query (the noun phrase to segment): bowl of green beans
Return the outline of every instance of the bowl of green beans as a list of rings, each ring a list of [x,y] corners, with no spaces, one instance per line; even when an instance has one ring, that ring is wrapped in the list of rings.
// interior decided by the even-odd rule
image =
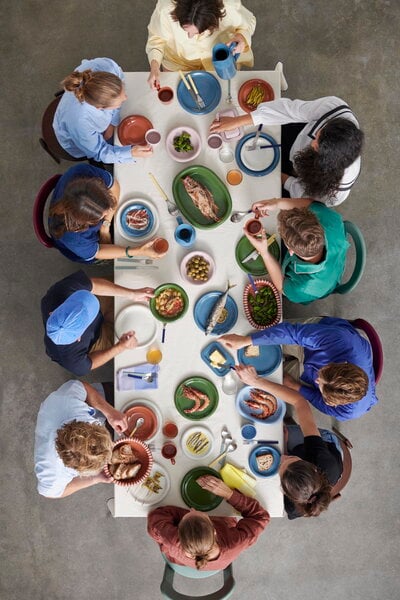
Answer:
[[[243,300],[244,311],[247,319],[253,328],[260,330],[275,325],[280,322],[282,313],[282,307],[280,295],[277,289],[272,282],[262,279],[255,279],[254,281],[257,292],[256,294],[250,283],[246,285],[244,289]]]
[[[199,154],[201,150],[201,139],[197,131],[190,127],[177,127],[171,130],[167,136],[166,141],[166,149],[168,154],[175,160],[182,163],[194,160]]]

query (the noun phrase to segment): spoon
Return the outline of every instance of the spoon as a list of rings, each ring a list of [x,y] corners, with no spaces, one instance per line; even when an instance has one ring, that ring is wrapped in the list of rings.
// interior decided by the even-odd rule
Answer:
[[[224,377],[222,381],[222,389],[225,394],[230,395],[235,394],[237,390],[238,387],[237,376],[233,375],[233,371],[231,369]]]
[[[133,437],[136,432],[144,423],[144,419],[143,417],[139,417],[136,421],[135,425],[129,436],[131,438]]]
[[[127,373],[128,378],[129,377],[143,380],[148,383],[152,383],[154,379],[154,374],[152,373],[145,374],[141,374]]]
[[[231,438],[230,442],[232,440],[231,435],[227,427],[225,425],[222,427],[221,434],[221,440],[220,453],[223,452],[224,448],[226,444],[226,437]]]
[[[227,454],[236,450],[237,446],[236,442],[232,441],[227,445],[227,446],[225,450],[215,459],[207,466],[211,468],[223,459]]]
[[[252,212],[251,208],[250,210],[244,211],[235,211],[232,213],[230,218],[231,222],[236,223],[240,222],[244,217]]]

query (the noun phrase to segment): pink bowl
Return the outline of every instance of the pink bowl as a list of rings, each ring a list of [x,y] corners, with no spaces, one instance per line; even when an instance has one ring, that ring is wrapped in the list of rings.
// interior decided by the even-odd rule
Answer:
[[[195,159],[199,154],[201,150],[201,140],[199,134],[193,128],[181,126],[182,127],[177,127],[170,131],[166,139],[166,149],[169,156],[178,162],[184,163]],[[181,153],[183,152],[177,152],[174,148],[173,141],[175,137],[182,135],[183,132],[187,132],[191,137],[191,145],[193,146],[193,150],[189,152]]]
[[[249,294],[254,294],[251,284],[249,283],[245,286],[243,296],[243,305],[245,314],[247,319],[253,328],[260,330],[270,327],[279,323],[281,319],[282,313],[282,305],[280,295],[277,289],[272,282],[262,279],[255,279],[254,281],[255,285],[258,290],[269,286],[272,290],[277,303],[277,312],[276,316],[274,320],[266,324],[257,324],[253,319],[251,311],[248,300]]]
[[[138,460],[141,464],[141,468],[135,477],[127,479],[121,480],[114,479],[114,478],[109,469],[109,465],[104,466],[104,470],[107,475],[112,478],[113,482],[118,485],[125,486],[125,487],[138,484],[144,481],[149,474],[153,465],[153,457],[147,445],[137,438],[123,438],[116,441],[113,445],[113,450],[122,444],[129,443],[137,456]]]

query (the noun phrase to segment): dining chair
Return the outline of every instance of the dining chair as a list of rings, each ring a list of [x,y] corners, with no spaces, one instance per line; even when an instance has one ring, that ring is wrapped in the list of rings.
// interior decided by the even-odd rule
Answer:
[[[373,357],[373,366],[375,377],[375,383],[377,384],[382,377],[384,361],[383,346],[380,338],[376,330],[370,323],[363,319],[357,318],[358,319],[348,321],[357,329],[359,329],[365,333],[371,345]]]
[[[287,91],[288,87],[288,84],[285,76],[283,72],[283,63],[279,61],[276,65],[274,70],[279,72],[280,74],[280,87],[281,91]]]
[[[351,443],[336,427],[332,427],[332,429],[338,438],[343,452],[343,469],[342,474],[340,478],[336,484],[332,487],[331,492],[331,496],[332,500],[336,500],[341,497],[341,493],[344,488],[347,484],[350,478],[352,470],[352,459],[351,455],[350,450],[353,447]]]
[[[350,278],[345,282],[340,284],[334,289],[333,293],[345,294],[353,290],[358,284],[364,272],[366,261],[366,244],[360,229],[353,223],[349,221],[344,221],[344,226],[346,234],[352,238],[355,250],[355,264]]]
[[[160,588],[163,598],[171,600],[202,600],[223,600],[227,599],[232,595],[235,585],[235,581],[233,577],[232,564],[222,570],[224,582],[222,587],[214,592],[209,593],[201,596],[197,596],[183,594],[177,591],[173,586],[174,577],[176,573],[184,577],[192,579],[201,579],[210,577],[222,572],[220,571],[203,571],[175,564],[168,561],[164,554],[165,566],[163,577]]]
[[[58,141],[53,128],[53,121],[56,110],[64,92],[60,91],[55,94],[55,99],[49,104],[44,113],[42,119],[42,137],[38,139],[41,146],[53,159],[56,163],[60,164],[62,159],[75,162],[85,161],[86,157],[77,158],[72,156],[62,148]]]
[[[32,218],[33,220],[33,225],[36,236],[40,243],[49,248],[54,247],[54,242],[47,232],[44,224],[45,216],[44,214],[46,203],[50,194],[54,189],[62,174],[56,174],[45,182],[40,189],[34,201]]]

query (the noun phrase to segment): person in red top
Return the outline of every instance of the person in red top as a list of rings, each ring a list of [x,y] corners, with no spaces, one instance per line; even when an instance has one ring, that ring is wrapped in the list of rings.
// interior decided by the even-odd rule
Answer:
[[[201,477],[196,481],[201,487],[225,499],[236,510],[241,514],[242,518],[238,520],[234,517],[210,517],[205,513],[193,509],[189,510],[173,506],[166,506],[157,508],[148,515],[148,533],[159,545],[161,551],[169,562],[193,568],[205,570],[222,570],[234,561],[243,550],[254,544],[270,520],[269,514],[260,504],[257,500],[246,496],[237,490],[232,490],[222,481],[216,477],[210,475]]]

